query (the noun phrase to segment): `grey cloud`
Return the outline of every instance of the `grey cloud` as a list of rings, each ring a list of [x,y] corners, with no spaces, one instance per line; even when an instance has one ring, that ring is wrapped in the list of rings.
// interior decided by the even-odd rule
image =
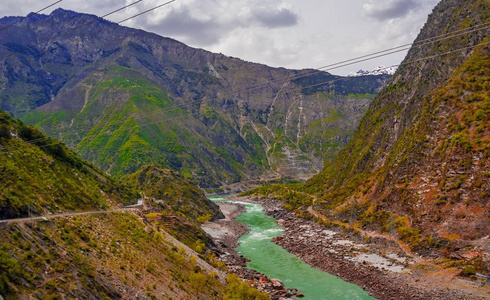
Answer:
[[[418,8],[422,5],[418,0],[389,0],[375,1],[371,0],[362,6],[365,14],[370,17],[379,21],[385,21],[391,19],[402,17],[409,13],[409,12]]]
[[[192,17],[188,8],[183,8],[179,10],[172,10],[159,24],[155,25],[146,24],[144,27],[149,30],[153,31],[166,36],[177,36],[184,37],[190,40],[195,44],[201,46],[208,46],[218,42],[223,32],[227,31],[226,27],[213,19],[205,21]]]
[[[287,9],[284,8],[280,10],[270,11],[262,10],[253,12],[252,20],[257,21],[260,25],[271,28],[287,27],[295,25],[298,23],[298,15]]]
[[[217,18],[212,18],[208,20],[201,20],[193,17],[188,7],[182,7],[178,9],[172,9],[167,16],[156,25],[148,24],[144,24],[145,28],[162,35],[183,38],[184,42],[191,41],[193,45],[204,47],[218,43],[223,36],[235,29],[249,27],[253,24],[264,27],[271,28],[275,28],[292,26],[298,23],[298,16],[294,13],[287,9],[274,10],[270,11],[262,10],[258,10],[252,11],[250,15],[242,19],[238,18],[234,19],[233,22],[221,21]]]

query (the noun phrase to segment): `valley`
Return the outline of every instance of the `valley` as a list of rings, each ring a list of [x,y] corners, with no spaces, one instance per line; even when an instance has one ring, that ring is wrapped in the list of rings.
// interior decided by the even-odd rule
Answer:
[[[225,300],[370,299],[489,299],[490,293],[490,2],[486,0],[440,0],[413,42],[315,69],[273,67],[189,46],[176,40],[85,13],[59,8],[22,17],[0,17],[0,299],[221,299]],[[376,3],[365,0],[362,17],[391,26],[404,14],[411,17],[424,4],[401,0]],[[404,51],[408,54],[397,66],[379,67],[370,72],[362,69],[347,76],[333,75],[330,71]],[[296,19],[287,5],[270,17],[263,11],[247,10],[249,26],[281,26],[283,17],[294,27],[307,20]],[[183,4],[170,2],[167,19],[184,10],[185,21],[194,20]],[[214,21],[200,21],[190,26],[199,32]],[[387,21],[374,8],[396,16]]]
[[[260,204],[254,203],[248,199],[238,198],[232,195],[225,198],[214,198],[219,203],[233,199],[239,202],[231,202],[245,207],[245,211],[238,215],[235,219],[240,225],[248,227],[247,235],[231,237],[239,246],[236,250],[238,254],[230,254],[224,253],[225,260],[230,264],[229,268],[234,270],[248,280],[252,280],[259,290],[267,290],[267,281],[270,281],[275,288],[270,293],[273,299],[278,299],[289,296],[302,295],[307,299],[374,299],[358,287],[343,281],[330,274],[322,272],[313,268],[279,246],[271,242],[271,238],[282,236],[282,228],[277,225],[274,219],[265,215]],[[211,235],[219,241],[230,238],[227,233],[228,229],[234,227],[225,224]],[[238,255],[245,257],[247,268],[258,271],[259,275],[243,270],[241,263],[236,264],[239,260]],[[219,222],[202,225],[206,229],[214,228],[216,224],[224,224]],[[230,205],[229,201],[219,206]],[[284,283],[285,288],[278,288]],[[262,274],[269,278],[265,280]],[[295,290],[286,290],[286,288],[293,289]]]

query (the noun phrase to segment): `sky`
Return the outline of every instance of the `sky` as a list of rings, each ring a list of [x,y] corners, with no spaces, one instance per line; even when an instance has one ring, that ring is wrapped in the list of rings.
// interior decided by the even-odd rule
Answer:
[[[177,0],[156,10],[123,23],[122,25],[141,29],[178,40],[190,46],[271,66],[299,69],[308,68],[316,68],[386,49],[413,42],[438,0],[242,0]],[[65,0],[41,13],[47,14],[59,7],[85,13],[102,15],[139,0]],[[58,0],[3,0],[0,9],[0,16],[25,16],[30,12],[40,10]],[[388,66],[395,65],[401,62],[406,53],[403,52],[374,60],[330,71],[334,74],[344,75],[360,69],[371,70],[381,65]],[[116,14],[106,17],[112,21],[117,22],[164,3],[169,0],[143,0],[138,3]]]

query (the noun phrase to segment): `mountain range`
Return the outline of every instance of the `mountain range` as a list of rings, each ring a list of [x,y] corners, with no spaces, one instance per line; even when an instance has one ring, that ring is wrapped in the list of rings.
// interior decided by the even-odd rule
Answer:
[[[0,107],[29,124],[36,126],[48,135],[62,140],[83,157],[113,176],[120,177],[134,172],[144,165],[150,163],[178,170],[204,187],[214,187],[250,178],[287,176],[297,179],[307,178],[321,170],[346,143],[372,100],[389,79],[388,75],[365,76],[352,78],[337,76],[315,70],[290,70],[265,66],[187,46],[177,41],[139,30],[120,26],[94,16],[58,9],[48,15],[30,15],[0,36],[0,56],[5,66],[0,76]],[[9,24],[17,18],[0,18],[0,25]],[[72,29],[87,23],[79,29]]]
[[[490,22],[490,2],[486,0],[443,0],[437,5],[415,42],[433,40],[422,47],[414,46],[395,73],[343,77],[316,70],[291,70],[266,66],[189,47],[177,41],[139,30],[123,27],[97,17],[59,9],[48,15],[32,14],[27,18],[7,17],[0,20],[0,26],[20,21],[0,34],[0,109],[0,136],[0,219],[45,215],[42,219],[0,222],[0,294],[10,297],[38,297],[59,294],[74,298],[123,298],[141,294],[141,298],[217,299],[236,294],[232,287],[257,300],[265,296],[234,277],[224,278],[221,264],[209,249],[214,244],[198,225],[222,216],[217,207],[194,183],[207,187],[258,178],[289,177],[308,181],[286,185],[268,185],[251,192],[284,201],[286,210],[295,210],[294,217],[306,217],[356,237],[368,232],[363,242],[376,243],[383,239],[420,259],[410,270],[423,274],[440,267],[442,276],[449,274],[488,278],[490,247],[490,52],[488,28],[473,29]],[[145,199],[145,210],[136,212],[125,205],[137,203],[138,199]],[[67,213],[58,219],[50,215]]]

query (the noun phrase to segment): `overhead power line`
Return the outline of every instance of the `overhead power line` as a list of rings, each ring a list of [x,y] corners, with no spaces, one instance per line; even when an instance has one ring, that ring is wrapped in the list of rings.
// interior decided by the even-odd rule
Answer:
[[[324,66],[306,73],[294,76],[287,76],[274,81],[275,84],[283,83],[313,75],[322,71],[328,71],[343,67],[352,65],[400,52],[407,51],[411,48],[410,45],[413,45],[418,48],[434,43],[477,31],[479,31],[490,28],[490,22],[476,25],[464,29],[428,38],[412,43],[390,48],[354,58],[342,61]],[[221,95],[221,97],[225,97],[238,94],[242,92],[250,92],[258,90],[262,88],[270,86],[270,84],[268,83],[263,85],[250,88],[246,88],[236,91],[232,91]],[[183,104],[181,105],[175,105],[174,108],[166,108],[162,110],[152,112],[134,117],[136,118],[145,117],[159,112],[163,112],[188,106],[188,105]],[[390,69],[399,65],[393,65],[395,66],[386,67],[379,70],[382,70]],[[189,105],[200,105],[202,101],[201,100]],[[345,79],[343,77],[335,80],[331,83]]]
[[[383,68],[381,69],[388,69],[393,67],[397,67],[401,66],[408,65],[435,58],[444,56],[462,51],[482,46],[489,45],[490,42],[484,42],[476,45],[469,46],[450,51],[433,55],[432,55],[417,59],[408,61],[404,63]],[[333,83],[347,79],[344,77],[335,79],[307,86],[302,86],[301,89],[304,90],[304,89]],[[186,116],[179,116],[172,118],[167,118],[163,120],[142,124],[139,126],[146,126],[181,118]]]
[[[162,7],[170,4],[178,0],[172,0],[165,3],[159,5],[147,10],[132,16],[121,21],[117,22],[117,24],[120,24],[127,21],[142,15],[155,10]]]
[[[54,36],[38,42],[37,43],[30,46],[31,47],[35,47],[53,40],[56,38],[81,28],[95,22],[99,20],[98,19],[94,19],[94,20],[86,22],[82,24],[69,29],[60,33],[54,35]],[[144,0],[139,0],[132,3],[110,12],[100,17],[100,18],[104,18],[136,4],[143,1]],[[13,52],[9,54],[8,54],[1,58],[0,59],[1,60],[3,60],[7,58],[15,55],[19,53],[20,52]],[[40,54],[49,51],[47,50],[46,50],[38,54]]]
[[[0,31],[2,31],[9,28],[14,25],[20,23],[21,21],[26,19],[30,17],[28,16],[23,18],[22,18],[2,28],[0,28]],[[40,13],[41,12],[63,1],[64,0],[60,0],[56,2],[39,10],[32,14],[31,15]]]
[[[325,71],[323,72],[329,71],[343,67],[348,66],[382,57],[409,50],[414,47],[419,48],[424,46],[473,32],[490,29],[490,22],[488,22],[460,30],[417,41],[413,43],[398,46],[375,52],[350,59],[345,60],[320,67],[296,76],[287,76],[273,82],[279,84],[313,75]],[[271,83],[267,83],[251,88],[245,88],[241,90],[232,92],[235,94],[242,92],[249,92],[258,90],[264,88],[269,87]]]
[[[375,52],[365,55],[331,64],[294,76],[287,76],[274,81],[275,84],[285,83],[326,71],[329,71],[344,67],[379,58],[393,54],[409,50],[414,47],[419,48],[431,44],[452,38],[477,31],[485,30],[490,28],[490,22],[485,23],[448,33],[425,39],[409,44],[402,45]],[[259,90],[271,86],[270,82],[268,83],[252,87],[243,88],[243,89],[222,94],[221,97],[226,97],[239,94],[246,91],[247,93]],[[388,69],[393,67],[393,66],[381,69],[382,70]],[[340,80],[344,78],[343,76]]]
[[[476,45],[469,46],[450,51],[442,53],[432,55],[417,59],[408,61],[404,63],[398,65],[394,65],[386,68],[387,69],[396,66],[400,66],[407,65],[439,57],[455,53],[461,51],[482,46],[489,45],[490,42],[483,42]],[[179,119],[184,117],[188,117],[187,115],[185,116],[179,116],[171,118],[167,118],[163,120],[156,121],[143,124],[140,124],[140,126],[147,126],[157,124],[163,122],[167,122],[175,119]],[[329,84],[346,79],[343,77],[339,78],[325,82],[315,84],[307,86],[301,87],[303,89],[314,87],[322,85]],[[53,146],[59,144],[63,144],[63,141],[58,140],[52,143],[44,145],[38,145],[39,148],[43,148]],[[36,139],[38,143],[40,140],[46,141],[51,141],[56,139],[47,137],[46,138]],[[30,144],[35,144],[34,140],[30,141],[24,141]],[[17,151],[22,151],[22,149],[18,149]]]
[[[402,45],[397,46],[379,51],[375,52],[365,55],[331,64],[317,68],[315,69],[322,70],[327,69],[339,65],[366,58],[372,56],[374,56],[388,52],[395,51],[391,53],[397,53],[399,49],[403,48],[403,50],[409,49],[413,47],[421,47],[425,45],[430,44],[441,41],[458,36],[466,34],[477,31],[479,31],[490,28],[490,22],[480,24],[469,27],[463,29],[440,35],[416,41]]]
[[[443,56],[459,52],[465,50],[478,47],[480,46],[484,46],[490,44],[490,42],[485,42],[479,44],[461,48],[454,50],[442,53],[424,57],[419,59],[411,60],[403,63],[382,68],[379,70],[386,70],[394,67],[398,67],[412,64]],[[332,80],[328,81],[311,85],[307,86],[301,87],[301,89],[304,89],[323,85],[333,83],[337,81],[343,80],[346,78],[338,78],[340,79]]]

